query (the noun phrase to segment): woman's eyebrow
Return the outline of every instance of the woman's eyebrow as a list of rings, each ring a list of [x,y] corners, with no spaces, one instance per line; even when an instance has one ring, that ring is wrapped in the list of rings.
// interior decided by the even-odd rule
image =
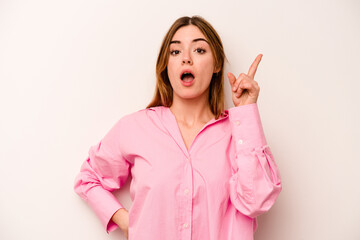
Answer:
[[[208,42],[206,39],[202,38],[197,38],[195,39],[191,42],[205,41],[207,44]],[[179,44],[182,42],[178,40],[174,40],[169,43],[171,44]]]
[[[193,42],[201,41],[205,41],[207,44],[208,42],[206,39],[202,38],[196,38],[198,39],[194,39]]]

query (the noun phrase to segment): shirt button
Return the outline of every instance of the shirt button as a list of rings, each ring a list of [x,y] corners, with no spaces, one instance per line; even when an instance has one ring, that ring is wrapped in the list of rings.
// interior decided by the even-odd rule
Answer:
[[[235,123],[236,125],[240,125],[240,121],[236,121]]]
[[[184,223],[183,226],[183,228],[188,228],[188,223]]]
[[[189,192],[189,189],[185,189],[184,192],[186,196]]]
[[[238,144],[243,144],[243,140],[241,139],[239,139],[238,142]]]

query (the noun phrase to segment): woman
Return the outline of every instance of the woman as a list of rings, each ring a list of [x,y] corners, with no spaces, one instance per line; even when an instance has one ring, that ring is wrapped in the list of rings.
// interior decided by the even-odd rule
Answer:
[[[90,204],[108,232],[119,227],[130,240],[189,239],[213,240],[252,239],[256,226],[256,217],[270,209],[281,190],[281,182],[277,167],[265,138],[256,102],[259,94],[259,87],[254,77],[262,55],[258,56],[250,67],[248,74],[242,73],[237,79],[232,73],[228,73],[234,107],[224,111],[223,69],[225,56],[220,38],[211,25],[200,16],[178,18],[171,27],[162,43],[156,66],[157,83],[154,99],[146,108],[125,116],[120,119],[98,144],[90,148],[89,155],[75,181],[75,191]],[[130,191],[132,206],[128,212],[110,192],[119,189],[126,181],[130,171],[132,176]]]

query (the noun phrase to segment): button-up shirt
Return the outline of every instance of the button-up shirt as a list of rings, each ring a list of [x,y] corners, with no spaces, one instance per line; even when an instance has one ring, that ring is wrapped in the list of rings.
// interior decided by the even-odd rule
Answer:
[[[113,231],[117,226],[111,219],[112,215],[123,206],[111,192],[122,187],[131,173],[130,194],[132,204],[129,210],[128,240],[251,240],[257,227],[256,217],[270,209],[274,203],[282,188],[278,169],[264,135],[257,104],[253,103],[228,109],[217,119],[213,118],[203,126],[194,139],[188,150],[185,144],[175,117],[168,107],[160,106],[145,109],[123,116],[96,145],[90,147],[88,158],[84,162],[75,181],[75,191],[91,206],[108,232]]]

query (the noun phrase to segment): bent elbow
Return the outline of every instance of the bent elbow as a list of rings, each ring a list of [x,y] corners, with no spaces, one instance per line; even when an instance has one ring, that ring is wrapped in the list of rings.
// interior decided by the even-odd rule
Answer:
[[[230,184],[234,184],[230,188],[230,197],[231,201],[237,210],[243,214],[252,218],[254,218],[270,210],[274,204],[276,200],[282,189],[281,181],[266,189],[261,189],[256,192],[248,191],[241,191],[240,189],[236,190],[238,186],[234,185],[237,182],[230,182]]]
[[[268,193],[263,196],[259,196],[255,199],[254,203],[249,205],[248,208],[246,215],[250,217],[254,218],[265,213],[269,211],[275,203],[282,189],[282,187],[280,183],[279,185],[275,186],[274,187],[271,192]]]

